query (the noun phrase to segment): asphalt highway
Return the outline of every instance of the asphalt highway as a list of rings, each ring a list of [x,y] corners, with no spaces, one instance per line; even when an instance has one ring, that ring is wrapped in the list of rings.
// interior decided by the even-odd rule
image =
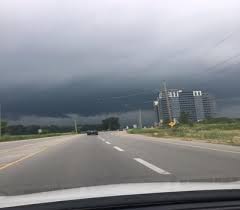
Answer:
[[[131,135],[124,132],[100,132],[98,136],[88,136],[84,134],[44,138],[40,139],[0,143],[0,195],[13,195],[46,191],[70,188],[92,186],[110,184],[147,182],[166,182],[164,181],[184,182],[188,181],[195,182],[227,182],[240,180],[240,147],[221,145],[216,145],[207,143],[155,138],[136,135]]]

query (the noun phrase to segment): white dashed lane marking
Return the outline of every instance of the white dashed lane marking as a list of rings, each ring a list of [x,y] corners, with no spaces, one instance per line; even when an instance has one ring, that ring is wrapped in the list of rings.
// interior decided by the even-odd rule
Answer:
[[[123,152],[124,150],[116,146],[114,146],[114,150],[115,149],[119,151]]]
[[[105,141],[105,139],[100,136],[98,136],[99,139],[103,141]]]
[[[138,158],[134,158],[134,160],[135,160],[141,164],[158,173],[164,175],[169,175],[170,173],[152,164],[142,159]]]
[[[144,160],[140,158],[134,158],[134,160],[148,168],[160,174],[165,175],[169,175],[172,173],[169,173],[169,172],[162,169]],[[103,137],[99,136],[97,137],[107,144],[110,144],[108,145],[112,144],[110,142],[105,140]],[[118,151],[122,152],[125,151],[121,148],[116,146],[112,147]]]

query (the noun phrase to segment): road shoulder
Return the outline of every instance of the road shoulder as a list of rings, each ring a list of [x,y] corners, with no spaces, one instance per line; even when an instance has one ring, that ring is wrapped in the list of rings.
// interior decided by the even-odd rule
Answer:
[[[238,154],[239,153],[240,155],[240,147],[238,146],[227,145],[221,144],[216,144],[200,141],[202,140],[193,140],[191,141],[174,138],[166,138],[152,137],[144,135],[138,134],[129,134],[125,132],[118,132],[114,135],[123,136],[136,139],[146,141],[152,141],[159,142],[167,144],[172,144],[180,146],[193,147],[197,148],[213,150],[218,151],[234,153]]]

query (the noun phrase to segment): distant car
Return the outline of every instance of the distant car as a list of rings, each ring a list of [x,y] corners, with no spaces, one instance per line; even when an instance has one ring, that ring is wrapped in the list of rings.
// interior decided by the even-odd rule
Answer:
[[[89,130],[88,132],[87,130],[87,135],[98,135],[98,131],[96,130]]]

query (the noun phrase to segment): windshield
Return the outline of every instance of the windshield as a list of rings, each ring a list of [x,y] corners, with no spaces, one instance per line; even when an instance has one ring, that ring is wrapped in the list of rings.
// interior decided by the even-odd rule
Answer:
[[[0,0],[0,195],[16,195],[64,189],[115,184],[168,182],[231,182],[240,180],[240,95],[239,91],[240,65],[240,2],[236,0],[203,0],[199,1],[185,0],[152,1],[148,0],[89,0],[85,1],[69,0],[58,1],[52,0]]]

